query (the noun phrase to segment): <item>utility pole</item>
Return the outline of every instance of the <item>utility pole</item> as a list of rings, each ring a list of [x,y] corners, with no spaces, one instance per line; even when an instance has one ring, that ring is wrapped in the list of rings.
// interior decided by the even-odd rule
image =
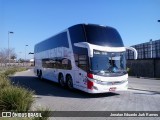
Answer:
[[[11,34],[15,33],[11,31],[8,31],[8,62],[10,66],[10,44],[9,46],[10,38],[10,34]]]
[[[26,63],[26,47],[29,45],[25,45],[25,63]],[[25,64],[25,65],[26,65],[26,64]]]

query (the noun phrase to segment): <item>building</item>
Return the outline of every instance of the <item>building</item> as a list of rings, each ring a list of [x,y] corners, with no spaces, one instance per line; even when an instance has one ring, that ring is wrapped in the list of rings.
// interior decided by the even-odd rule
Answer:
[[[160,58],[160,39],[158,40],[148,42],[135,45],[131,46],[133,47],[137,50],[138,54],[138,59],[142,59],[155,58]],[[127,59],[133,59],[134,57],[134,56],[133,52],[128,50],[127,53]]]
[[[134,55],[132,51],[128,50],[126,54],[127,60],[127,67],[129,71],[128,72],[130,76],[145,77],[151,77],[160,78],[160,39],[158,40],[152,41],[140,44],[138,44],[131,47],[133,47],[137,50],[138,54],[138,59],[136,60],[132,59],[134,58]]]

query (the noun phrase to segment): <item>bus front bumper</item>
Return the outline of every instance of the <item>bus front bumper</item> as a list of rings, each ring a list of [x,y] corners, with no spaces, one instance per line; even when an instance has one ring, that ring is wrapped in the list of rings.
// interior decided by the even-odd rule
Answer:
[[[104,93],[111,92],[122,91],[126,91],[128,88],[128,80],[125,81],[121,84],[115,85],[117,84],[112,83],[111,85],[105,85],[94,83],[93,87],[91,88],[93,89],[88,89],[87,92],[90,93]]]

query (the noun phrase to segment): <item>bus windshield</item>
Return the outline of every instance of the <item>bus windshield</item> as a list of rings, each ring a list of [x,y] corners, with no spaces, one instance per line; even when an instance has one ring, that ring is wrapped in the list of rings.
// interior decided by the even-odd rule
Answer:
[[[114,76],[117,72],[117,76],[119,73],[119,75],[126,74],[126,61],[125,52],[106,52],[94,50],[94,52],[93,57],[90,58],[91,72],[95,73],[94,74],[98,73],[97,74],[109,75],[114,74]]]

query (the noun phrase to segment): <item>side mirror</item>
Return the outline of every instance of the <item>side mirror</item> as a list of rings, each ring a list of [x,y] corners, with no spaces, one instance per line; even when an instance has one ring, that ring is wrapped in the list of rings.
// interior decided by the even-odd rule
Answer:
[[[125,48],[134,52],[134,59],[137,59],[138,55],[137,50],[135,48],[131,47],[125,47]]]
[[[29,52],[28,54],[35,54],[33,52]]]
[[[80,42],[78,43],[74,43],[74,46],[79,47],[86,48],[90,47],[89,46],[87,42]]]
[[[93,57],[93,49],[89,43],[85,42],[81,42],[77,43],[74,43],[74,46],[83,48],[87,48],[89,57]]]

